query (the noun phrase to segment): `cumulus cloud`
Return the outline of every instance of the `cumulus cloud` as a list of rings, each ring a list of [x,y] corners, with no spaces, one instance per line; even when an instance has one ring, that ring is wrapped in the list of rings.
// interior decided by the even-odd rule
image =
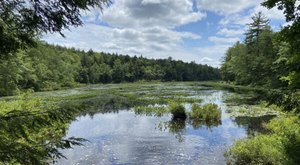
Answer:
[[[206,17],[206,14],[199,11],[193,11],[193,3],[188,0],[119,0],[114,3],[110,8],[106,9],[103,13],[102,20],[115,27],[126,28],[140,28],[156,26],[160,26],[170,28],[172,28],[201,20],[202,18]]]
[[[211,66],[218,67],[220,67],[221,64],[224,56],[224,54],[228,49],[228,48],[232,46],[231,44],[218,44],[210,46],[206,46],[199,48],[193,50],[193,51],[196,55],[196,53],[200,55],[197,61],[201,63],[207,64]]]
[[[197,4],[199,8],[215,12],[222,14],[228,14],[237,13],[242,11],[251,7],[253,7],[261,3],[263,1],[261,0],[221,0],[196,0]]]
[[[227,37],[235,37],[243,35],[245,32],[243,29],[233,29],[223,28],[216,33],[219,35],[221,35]]]
[[[209,41],[219,44],[233,44],[241,39],[237,37],[222,37],[212,36],[208,38]]]
[[[244,26],[252,21],[251,17],[252,17],[259,12],[263,12],[261,13],[266,16],[268,19],[273,20],[281,20],[281,21],[285,20],[285,18],[283,12],[275,8],[269,9],[268,9],[264,7],[259,4],[257,4],[257,5],[250,9],[245,13],[233,13],[229,15],[225,15],[220,21],[219,23],[223,25],[232,25],[232,24]]]

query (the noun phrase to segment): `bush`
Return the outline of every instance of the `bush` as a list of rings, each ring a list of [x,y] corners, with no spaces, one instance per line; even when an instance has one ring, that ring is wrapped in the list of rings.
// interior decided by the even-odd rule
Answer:
[[[247,139],[237,141],[232,148],[227,151],[225,155],[227,160],[227,164],[233,164],[244,165],[248,164],[279,165],[281,164],[288,165],[298,164],[300,161],[300,125],[299,116],[295,115],[272,119],[266,127],[272,132],[268,135],[260,135]]]
[[[219,121],[221,118],[221,112],[217,105],[212,103],[210,103],[201,107],[197,104],[193,104],[192,107],[191,111],[190,116],[192,119],[200,120],[211,121]]]
[[[270,136],[264,135],[259,135],[255,137],[250,139],[245,139],[237,141],[233,147],[228,151],[225,154],[227,160],[227,164],[238,165],[278,165],[285,164],[285,162],[287,162],[286,158],[284,154],[284,147],[279,139],[280,137],[274,135]]]
[[[175,102],[170,102],[169,105],[169,110],[173,116],[173,119],[181,119],[185,120],[187,118],[187,114],[186,113],[185,108],[182,104]]]

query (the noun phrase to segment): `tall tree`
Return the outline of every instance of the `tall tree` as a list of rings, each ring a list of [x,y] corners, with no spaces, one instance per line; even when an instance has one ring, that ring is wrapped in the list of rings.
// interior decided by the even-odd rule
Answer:
[[[254,49],[259,40],[260,35],[264,29],[268,26],[269,20],[261,13],[263,12],[259,12],[252,17],[251,16],[252,22],[246,25],[248,25],[248,30],[246,34],[246,36],[245,43],[250,47]],[[259,51],[259,49],[255,49],[258,51]]]
[[[284,13],[286,18],[286,21],[292,23],[289,25],[285,26],[281,32],[280,31],[281,36],[281,40],[287,43],[288,44],[287,46],[288,50],[287,54],[281,54],[280,59],[286,59],[285,62],[286,68],[288,72],[281,79],[286,80],[291,88],[300,88],[300,49],[300,13],[299,15],[300,9],[300,3],[297,3],[297,0],[266,0],[261,4],[264,6],[268,8],[272,8],[276,7],[280,10],[283,10]]]

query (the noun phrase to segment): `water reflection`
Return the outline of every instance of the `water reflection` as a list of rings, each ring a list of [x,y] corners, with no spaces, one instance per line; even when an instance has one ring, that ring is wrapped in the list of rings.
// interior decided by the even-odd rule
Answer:
[[[200,129],[201,128],[205,129],[205,128],[211,131],[213,127],[217,127],[223,123],[220,121],[214,121],[196,120],[190,120],[174,119],[169,120],[171,121],[161,122],[157,125],[157,128],[161,131],[168,131],[172,134],[176,136],[175,137],[179,142],[183,142],[185,133],[186,133],[187,127],[192,126],[194,130]]]
[[[168,131],[174,135],[175,135],[175,138],[178,139],[179,142],[183,142],[184,140],[184,136],[183,136],[186,131],[186,121],[181,119],[172,119],[172,120],[164,122],[159,123],[157,127],[160,131]]]
[[[154,116],[138,115],[134,112],[130,110],[120,110],[120,109],[105,113],[96,113],[92,114],[92,118],[89,116],[80,116],[70,126],[67,137],[71,136],[82,137],[91,141],[85,144],[85,147],[75,147],[71,150],[63,150],[62,152],[69,159],[60,159],[57,164],[61,165],[76,164],[110,164],[114,165],[121,164],[198,164],[226,164],[223,154],[232,144],[234,140],[246,137],[248,133],[249,122],[240,118],[231,119],[226,112],[226,105],[222,99],[226,92],[209,90],[202,90],[200,95],[199,93],[194,97],[199,97],[203,98],[203,104],[208,103],[215,103],[222,109],[222,117],[221,121],[213,122],[209,122],[193,120],[172,120],[171,115],[163,115],[159,117]]]
[[[267,116],[253,117],[237,117],[234,119],[234,123],[235,121],[237,125],[246,129],[248,135],[250,136],[254,135],[258,133],[268,133],[268,130],[264,127],[265,125],[265,123],[267,123],[276,116],[274,115],[265,115]]]
[[[213,127],[217,127],[222,124],[222,121],[220,120],[208,120],[210,121],[199,120],[193,119],[195,120],[191,120],[190,123],[193,127],[194,129],[198,129],[202,127],[207,127],[208,129],[212,129]]]

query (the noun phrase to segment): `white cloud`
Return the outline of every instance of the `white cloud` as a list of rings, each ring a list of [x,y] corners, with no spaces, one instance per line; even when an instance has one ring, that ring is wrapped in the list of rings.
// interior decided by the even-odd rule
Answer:
[[[222,62],[222,57],[223,59],[224,55],[228,48],[232,46],[231,44],[217,44],[217,45],[201,47],[202,48],[198,48],[192,51],[194,52],[194,53],[199,55],[198,58],[197,62],[207,64],[211,66],[217,67],[221,67],[220,66]]]
[[[222,37],[212,36],[208,38],[208,40],[217,44],[233,44],[241,39],[237,37]]]
[[[276,7],[271,9],[268,9],[260,5],[256,6],[253,10],[252,8],[250,16],[254,16],[255,13],[262,12],[268,19],[277,20],[285,20],[284,14],[283,14],[282,10],[278,10]]]
[[[282,12],[276,8],[268,9],[264,7],[259,4],[258,4],[245,13],[235,13],[227,15],[220,20],[219,24],[224,25],[230,25],[234,24],[235,25],[239,25],[244,26],[252,21],[251,17],[252,17],[259,12],[263,12],[261,13],[267,18],[274,21],[275,20],[285,21],[285,18]]]
[[[118,0],[110,7],[103,12],[102,20],[106,22],[112,26],[122,28],[140,28],[156,26],[160,26],[168,28],[172,28],[201,20],[202,18],[206,17],[206,14],[199,11],[198,12],[192,11],[193,3],[189,0],[127,0]]]
[[[227,37],[235,37],[243,35],[245,32],[243,29],[234,29],[222,28],[221,30],[216,33],[219,35],[221,35]]]
[[[71,29],[73,31],[65,31],[66,38],[62,38],[61,36],[56,34],[54,35],[49,34],[42,37],[49,42],[62,45],[69,47],[74,47],[86,50],[93,49],[97,51],[116,52],[123,54],[138,55],[143,55],[150,58],[152,57],[157,58],[162,57],[162,54],[165,54],[164,58],[173,55],[173,51],[178,51],[180,44],[184,38],[192,39],[196,39],[200,38],[200,36],[187,32],[179,32],[159,27],[155,27],[144,29],[136,30],[138,29],[124,29],[101,26],[93,24],[86,24],[85,26]]]

